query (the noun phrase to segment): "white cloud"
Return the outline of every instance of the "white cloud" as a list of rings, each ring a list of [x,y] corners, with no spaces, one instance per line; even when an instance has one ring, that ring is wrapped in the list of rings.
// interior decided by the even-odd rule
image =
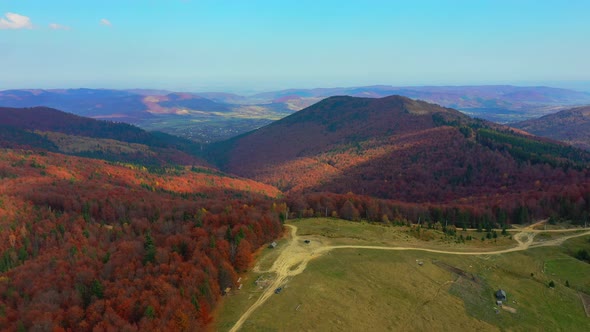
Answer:
[[[33,27],[32,23],[29,17],[21,15],[14,13],[7,12],[4,17],[0,17],[0,29],[32,29]]]
[[[49,28],[53,30],[70,30],[70,27],[62,25],[55,23],[51,23],[50,25],[49,23]]]
[[[112,23],[108,20],[104,18],[100,20],[100,24],[104,26],[110,26],[108,27],[112,26]]]

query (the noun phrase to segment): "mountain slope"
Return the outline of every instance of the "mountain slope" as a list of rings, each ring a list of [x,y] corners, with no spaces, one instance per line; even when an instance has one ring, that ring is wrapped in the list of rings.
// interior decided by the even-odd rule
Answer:
[[[507,127],[474,120],[457,111],[399,96],[378,99],[346,97],[333,97],[258,130],[210,147],[208,151],[210,158],[227,171],[271,184],[291,193],[318,191],[341,193],[351,192],[384,198],[412,201],[427,201],[446,202],[474,196],[485,196],[536,189],[551,190],[562,181],[550,176],[564,173],[562,167],[584,169],[590,159],[590,155],[558,143],[516,133]],[[534,188],[534,182],[542,180],[543,188]],[[574,177],[584,178],[587,174],[580,170]]]
[[[434,121],[432,116],[419,116],[418,112],[440,114],[459,120],[469,119],[459,112],[402,97],[396,96],[378,99],[342,96],[329,98],[306,109],[258,130],[220,144],[214,144],[214,148],[209,150],[214,154],[220,152],[219,159],[225,159],[224,155],[229,158],[223,166],[252,176],[257,168],[266,164],[317,153],[336,145],[346,144],[368,138],[385,136],[396,133],[432,126]],[[225,155],[223,146],[233,146],[231,153]]]
[[[273,198],[279,193],[277,189],[249,180],[210,173],[206,170],[186,167],[167,174],[154,174],[141,169],[115,165],[103,161],[51,153],[39,153],[0,149],[0,308],[0,325],[4,331],[30,330],[56,331],[179,331],[183,330],[204,331],[216,304],[227,287],[237,287],[238,274],[247,268],[253,251],[276,238],[283,231],[278,213],[285,213],[281,203],[273,204]]]
[[[572,145],[588,150],[590,150],[590,106],[586,106],[562,111],[554,114],[547,115],[537,119],[533,119],[511,124],[513,127],[521,129],[536,135],[546,137],[565,142]]]
[[[0,107],[0,126],[6,128],[0,136],[2,147],[21,147],[38,148],[69,153],[85,156],[97,157],[101,159],[131,161],[153,164],[166,163],[191,164],[203,164],[196,156],[199,146],[188,140],[162,133],[154,132],[148,132],[128,124],[103,121],[87,118],[44,107],[28,108],[21,109]]]

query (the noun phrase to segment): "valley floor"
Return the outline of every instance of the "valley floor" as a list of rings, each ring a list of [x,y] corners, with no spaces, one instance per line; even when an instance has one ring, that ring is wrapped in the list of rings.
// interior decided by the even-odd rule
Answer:
[[[216,329],[221,330],[358,330],[362,329],[397,330],[450,329],[454,328],[494,330],[500,328],[522,329],[535,326],[539,321],[535,316],[544,314],[545,306],[551,307],[555,301],[570,303],[570,307],[559,305],[568,322],[559,319],[545,323],[560,328],[569,326],[571,330],[584,330],[590,326],[590,318],[585,317],[584,308],[575,290],[590,291],[590,281],[581,281],[570,288],[561,286],[549,289],[545,284],[547,266],[543,263],[539,272],[539,252],[552,251],[567,240],[590,235],[590,229],[537,230],[538,224],[512,230],[510,238],[502,237],[492,242],[476,240],[463,244],[445,240],[422,241],[408,228],[355,223],[331,219],[307,219],[294,221],[286,225],[290,230],[290,235],[281,241],[276,249],[266,249],[251,274],[244,278],[244,288],[227,296],[218,316]],[[494,287],[505,287],[514,301],[501,314],[493,299]],[[521,253],[535,247],[534,254]],[[570,263],[588,265],[573,259]],[[466,234],[477,233],[469,230]]]

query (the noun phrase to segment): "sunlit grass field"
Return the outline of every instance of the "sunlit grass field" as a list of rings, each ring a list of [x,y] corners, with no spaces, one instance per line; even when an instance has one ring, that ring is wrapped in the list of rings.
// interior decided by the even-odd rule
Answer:
[[[286,281],[283,292],[274,295],[252,314],[243,326],[242,331],[470,331],[478,330],[551,331],[590,331],[590,318],[587,317],[577,291],[590,291],[590,265],[568,255],[577,248],[590,245],[589,236],[569,240],[561,246],[537,248],[499,255],[462,256],[411,251],[387,251],[363,249],[335,249],[310,262],[304,272]],[[511,240],[507,236],[497,243],[492,240],[473,240],[471,244],[449,242],[437,234],[431,241],[423,241],[409,234],[407,227],[393,227],[329,219],[308,219],[292,221],[298,228],[300,237],[321,235],[327,237],[330,244],[345,244],[418,246],[422,243],[429,247],[475,246],[480,245],[485,247],[509,245]],[[248,307],[255,301],[263,290],[253,283],[260,275],[270,279],[273,275],[250,272],[242,289],[226,297],[217,313],[215,330],[227,331]],[[263,249],[260,258],[261,265],[268,267],[281,249],[281,243],[277,249]],[[506,305],[515,312],[500,309],[495,303],[494,292],[501,287],[507,294]],[[556,285],[553,289],[547,286],[552,279]],[[565,286],[566,279],[571,287]]]

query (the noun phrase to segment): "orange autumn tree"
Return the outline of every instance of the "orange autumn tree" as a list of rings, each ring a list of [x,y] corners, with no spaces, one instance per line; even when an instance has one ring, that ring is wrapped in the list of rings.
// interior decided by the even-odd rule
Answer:
[[[274,239],[283,230],[270,185],[251,186],[255,191],[246,190],[253,181],[229,178],[214,173],[209,182],[190,170],[177,171],[173,174],[152,174],[145,170],[109,164],[102,161],[45,153],[0,150],[0,225],[6,232],[0,232],[0,301],[3,313],[0,317],[0,326],[9,330],[24,329],[91,331],[96,329],[117,330],[202,330],[211,319],[210,312],[220,298],[222,288],[233,285],[237,279],[237,272],[245,269],[252,260],[251,251]],[[191,189],[198,179],[199,186]]]

